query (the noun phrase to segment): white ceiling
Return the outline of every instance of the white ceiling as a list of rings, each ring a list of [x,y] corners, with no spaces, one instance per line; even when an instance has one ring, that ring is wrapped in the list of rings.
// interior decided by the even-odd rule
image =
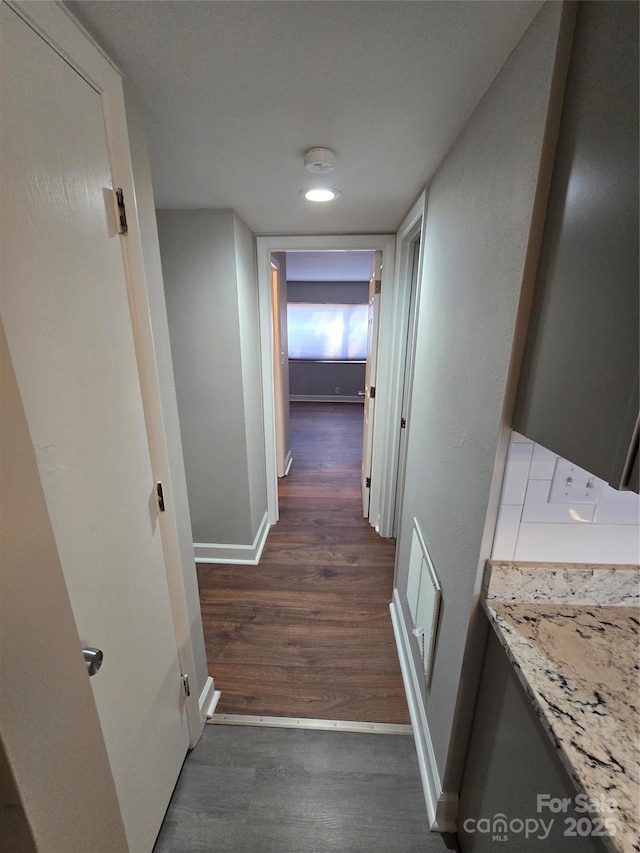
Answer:
[[[67,4],[136,88],[146,114],[157,207],[178,208],[234,208],[256,234],[309,234],[395,231],[543,2],[524,0],[408,0],[343,2],[339,0],[177,0],[133,0],[113,2],[78,1]],[[324,181],[342,191],[341,199],[316,206],[300,197],[299,190],[319,182],[303,169],[302,154],[311,146],[329,146],[337,154],[337,167]]]
[[[371,250],[351,250],[347,251],[327,250],[318,251],[286,251],[286,272],[288,281],[333,282],[368,282],[370,277],[375,251]]]

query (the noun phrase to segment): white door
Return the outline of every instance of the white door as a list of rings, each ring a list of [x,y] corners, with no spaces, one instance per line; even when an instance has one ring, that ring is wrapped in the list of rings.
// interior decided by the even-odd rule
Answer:
[[[369,284],[369,302],[366,368],[365,373],[363,443],[363,449],[361,475],[361,483],[363,506],[363,516],[368,519],[370,506],[370,492],[373,449],[373,441],[375,406],[375,387],[377,368],[377,361],[380,293],[382,262],[382,255],[381,251],[376,251]]]
[[[176,640],[171,613],[121,245],[109,207],[111,182],[101,96],[8,7],[1,3],[2,49],[1,177],[2,195],[2,316],[74,615],[82,643],[102,649],[104,665],[91,681],[131,853],[150,853],[189,743]],[[55,647],[42,653],[56,655]]]

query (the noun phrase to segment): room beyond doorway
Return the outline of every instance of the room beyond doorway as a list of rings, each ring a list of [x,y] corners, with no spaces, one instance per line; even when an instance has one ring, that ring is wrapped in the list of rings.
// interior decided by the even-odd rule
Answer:
[[[385,374],[380,384],[382,393],[376,397],[375,418],[378,428],[371,433],[369,523],[382,536],[390,536],[394,509],[396,472],[389,470],[388,436],[391,399],[395,385],[395,361],[392,355],[396,343],[393,332],[395,249],[395,235],[333,235],[257,237],[262,393],[264,413],[265,448],[268,519],[272,526],[278,521],[278,406],[282,407],[287,400],[282,392],[278,403],[277,364],[282,358],[282,351],[274,346],[274,318],[277,312],[273,297],[272,274],[272,260],[277,253],[328,251],[336,253],[372,250],[382,253],[383,263],[380,282],[379,336],[381,351],[379,361]]]
[[[361,461],[361,489],[363,516],[370,519],[372,482],[373,444],[376,408],[377,362],[381,292],[382,251],[368,250],[326,250],[271,253],[273,314],[276,457],[278,477],[288,473],[292,458],[289,437],[289,401],[338,402],[363,402],[363,443]]]
[[[367,355],[367,322],[370,278],[375,258],[374,250],[359,250],[336,252],[326,251],[282,253],[286,278],[287,342],[288,348],[290,400],[320,402],[360,402],[365,384],[365,370]]]
[[[217,687],[223,692],[217,713],[400,724],[410,723],[388,606],[392,593],[395,552],[394,541],[379,538],[362,516],[359,483],[362,433],[362,405],[350,403],[291,403],[291,437],[294,460],[289,476],[280,480],[281,521],[270,532],[259,566],[200,564],[198,574],[207,656],[213,668]]]

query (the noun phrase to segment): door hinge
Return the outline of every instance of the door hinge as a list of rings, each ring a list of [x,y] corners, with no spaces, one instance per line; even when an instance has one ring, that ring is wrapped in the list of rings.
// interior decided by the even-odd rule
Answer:
[[[365,481],[365,486],[366,488],[370,488],[371,486],[371,478],[369,477],[367,477]]]
[[[118,226],[118,233],[124,235],[128,234],[128,229],[126,213],[126,209],[123,191],[120,187],[114,190],[116,202],[116,211]]]
[[[400,428],[402,429],[406,428],[406,418],[404,417],[401,418]]]
[[[156,490],[158,506],[160,512],[164,512],[166,508],[164,499],[162,482],[158,481],[156,484]]]
[[[190,697],[190,689],[189,678],[188,674],[182,674],[181,677],[183,688],[183,690],[185,697]]]
[[[370,386],[369,398],[372,399],[374,399],[376,395],[376,390],[375,386]]]
[[[375,281],[375,291],[374,289],[375,294],[380,294],[381,292],[381,280],[377,279]]]

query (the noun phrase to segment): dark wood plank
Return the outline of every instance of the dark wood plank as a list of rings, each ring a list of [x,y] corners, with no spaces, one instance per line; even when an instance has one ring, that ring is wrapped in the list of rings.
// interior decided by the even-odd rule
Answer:
[[[360,490],[362,411],[361,405],[291,403],[292,471],[279,484],[280,520],[270,533],[259,566],[199,564],[198,577],[209,669],[223,695],[217,710],[221,713],[398,723],[410,723],[388,607],[392,592],[395,551],[394,541],[381,539],[362,516]]]

